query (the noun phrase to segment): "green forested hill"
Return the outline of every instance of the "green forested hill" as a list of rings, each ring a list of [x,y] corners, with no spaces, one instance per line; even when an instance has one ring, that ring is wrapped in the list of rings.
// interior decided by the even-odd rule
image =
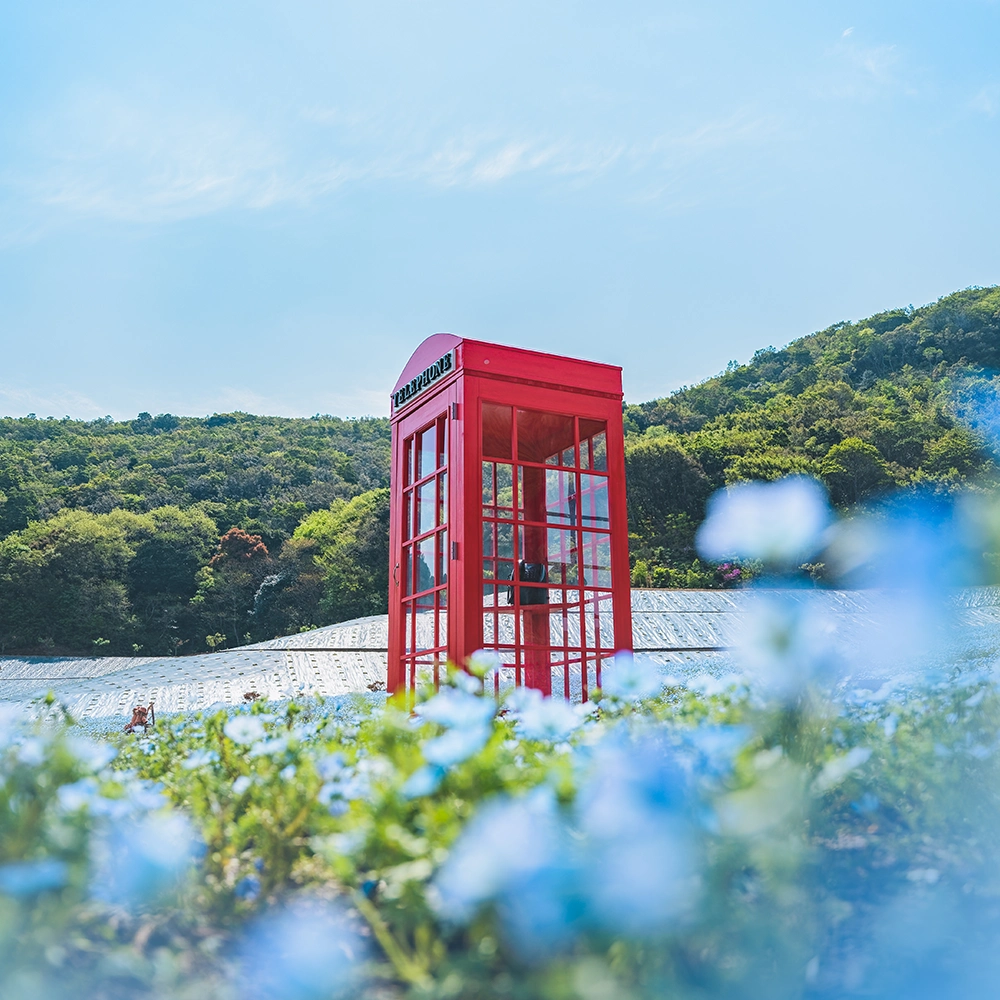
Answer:
[[[1000,368],[1000,287],[960,291],[922,308],[893,310],[853,323],[839,323],[778,349],[760,349],[747,365],[731,363],[722,374],[653,402],[626,406],[625,418],[629,455],[630,526],[638,581],[671,586],[710,581],[715,573],[694,561],[693,537],[706,496],[716,488],[743,479],[771,479],[790,472],[807,472],[825,480],[835,504],[849,506],[895,486],[925,484],[936,489],[997,482],[998,468],[992,448],[971,428],[996,395],[992,375]]]
[[[233,413],[203,419],[144,414],[129,422],[0,418],[0,651],[189,653],[384,609],[386,573],[364,571],[370,594],[340,594],[335,581],[351,574],[341,563],[382,565],[387,559],[387,490],[389,471],[389,427],[386,419],[343,420],[331,417],[289,419]]]
[[[387,419],[344,420],[332,417],[301,419],[253,416],[245,413],[217,414],[204,419],[142,413],[133,421],[0,418],[0,537],[32,521],[68,507],[102,514],[118,508],[142,513],[163,506],[198,507],[224,530],[234,525],[259,532],[270,543],[288,537],[305,514],[389,483],[389,427]]]
[[[234,413],[202,419],[144,414],[129,422],[0,418],[0,651],[190,653],[384,610],[387,588],[389,429],[387,420],[287,419]],[[924,484],[938,490],[997,484],[1000,473],[992,448],[974,429],[983,414],[1000,413],[992,374],[1000,368],[1000,288],[964,290],[925,307],[890,311],[853,323],[839,323],[778,350],[766,347],[744,366],[732,362],[722,374],[649,403],[625,406],[625,422],[633,581],[640,586],[721,586],[732,582],[733,572],[697,561],[692,542],[709,494],[727,483],[800,471],[822,478],[836,504],[847,507],[895,486]]]

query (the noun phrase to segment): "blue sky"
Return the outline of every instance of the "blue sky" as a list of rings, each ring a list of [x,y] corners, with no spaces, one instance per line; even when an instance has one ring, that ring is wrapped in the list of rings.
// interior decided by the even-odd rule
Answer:
[[[197,414],[234,409],[289,415],[386,413],[391,386],[416,343],[439,330],[621,364],[629,401],[649,399],[830,323],[1000,280],[1000,3],[971,0],[936,3],[382,3],[261,3],[64,3],[7,5],[0,41],[0,413],[130,417],[142,410]]]

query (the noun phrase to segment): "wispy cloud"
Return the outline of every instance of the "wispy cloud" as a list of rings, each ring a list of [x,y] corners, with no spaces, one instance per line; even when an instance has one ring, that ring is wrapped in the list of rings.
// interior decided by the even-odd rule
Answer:
[[[656,190],[678,182],[668,175],[692,161],[734,147],[762,141],[777,129],[776,121],[742,112],[684,130],[643,137],[584,138],[525,134],[501,127],[413,133],[407,126],[346,109],[309,107],[270,130],[224,110],[200,107],[166,108],[146,94],[131,100],[107,90],[80,94],[35,131],[30,155],[0,179],[13,200],[56,212],[144,223],[168,222],[232,209],[259,210],[285,203],[310,204],[350,184],[393,180],[442,187],[483,187],[499,185],[524,176],[547,178],[554,183],[584,184],[617,169],[623,171],[630,189]]]
[[[838,41],[829,51],[831,75],[827,75],[820,92],[836,98],[870,100],[887,93],[900,93],[912,95],[917,92],[912,80],[912,74],[906,70],[902,54],[894,43],[868,44],[856,35],[853,27],[845,30]]]
[[[970,107],[975,111],[990,117],[994,117],[1000,109],[1000,85],[992,84],[980,89],[970,102]]]
[[[30,413],[36,413],[39,417],[50,416],[61,417],[66,414],[93,419],[104,416],[108,413],[96,402],[86,395],[71,389],[55,387],[48,390],[40,390],[34,387],[5,384],[0,383],[0,416],[24,416]]]

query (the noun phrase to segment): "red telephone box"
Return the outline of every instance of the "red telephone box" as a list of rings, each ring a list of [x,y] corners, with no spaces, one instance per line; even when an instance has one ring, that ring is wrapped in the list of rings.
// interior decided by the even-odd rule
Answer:
[[[601,683],[602,666],[616,650],[631,649],[632,639],[620,367],[436,334],[423,342],[408,361],[392,394],[392,503],[391,507],[388,688],[392,692],[437,679],[447,661],[462,665],[478,649],[495,650],[501,665],[489,680],[496,690],[514,683],[580,700]]]

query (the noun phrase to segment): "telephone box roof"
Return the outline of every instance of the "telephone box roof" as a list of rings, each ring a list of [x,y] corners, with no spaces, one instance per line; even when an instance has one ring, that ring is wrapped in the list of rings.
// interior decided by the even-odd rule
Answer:
[[[405,366],[393,389],[393,395],[451,352],[455,351],[454,366],[441,381],[441,386],[461,371],[486,377],[499,378],[529,384],[581,391],[620,399],[622,395],[621,367],[525,349],[473,340],[446,333],[439,333],[426,338],[416,349]]]

